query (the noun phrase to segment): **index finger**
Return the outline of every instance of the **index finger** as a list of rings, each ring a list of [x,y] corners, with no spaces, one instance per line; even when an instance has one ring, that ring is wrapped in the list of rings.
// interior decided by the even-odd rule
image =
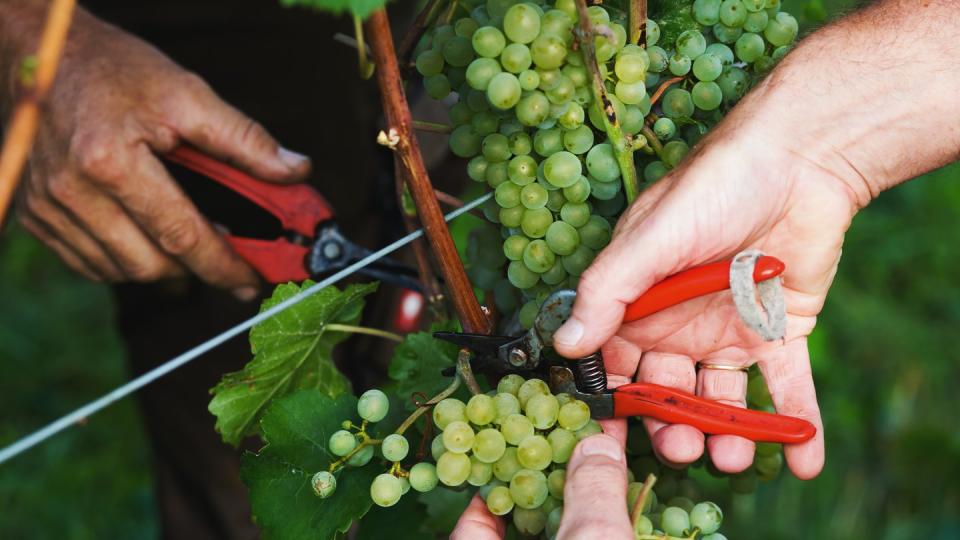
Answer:
[[[231,289],[247,288],[258,285],[258,279],[255,273],[230,247],[222,236],[218,234],[176,183],[161,163],[144,144],[138,144],[132,152],[124,178],[115,178],[101,184],[118,199],[124,208],[162,250],[169,254],[206,282],[219,287]]]

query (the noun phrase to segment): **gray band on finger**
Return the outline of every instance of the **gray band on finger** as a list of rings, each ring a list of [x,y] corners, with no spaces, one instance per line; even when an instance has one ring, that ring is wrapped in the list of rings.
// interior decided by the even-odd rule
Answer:
[[[785,337],[786,320],[785,303],[780,277],[776,277],[754,284],[753,274],[757,259],[764,254],[758,250],[752,249],[740,252],[734,258],[730,267],[729,278],[735,306],[745,325],[757,333],[766,341],[774,341]],[[757,304],[755,289],[759,292],[760,305]]]

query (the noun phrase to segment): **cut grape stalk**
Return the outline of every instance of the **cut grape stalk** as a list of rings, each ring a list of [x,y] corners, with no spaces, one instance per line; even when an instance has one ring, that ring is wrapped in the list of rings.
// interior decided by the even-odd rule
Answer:
[[[600,353],[572,361],[558,357],[552,350],[554,332],[565,322],[571,313],[576,293],[571,290],[560,290],[545,300],[530,331],[519,337],[491,336],[444,332],[434,336],[471,349],[475,352],[472,362],[475,372],[532,374],[549,380],[553,392],[564,392],[588,404],[594,418],[645,416],[666,422],[690,425],[708,434],[728,434],[741,436],[754,441],[789,443],[801,443],[813,437],[817,429],[810,423],[801,419],[724,405],[680,391],[648,383],[631,383],[608,391],[605,371]],[[764,283],[775,279],[785,268],[781,261],[752,252],[739,255],[734,260],[715,263],[687,270],[658,283],[627,307],[624,322],[631,322],[691,299],[726,289],[738,280],[734,277],[746,267],[753,282]],[[771,322],[782,320],[782,314],[768,313]],[[753,268],[740,262],[745,259],[755,261]],[[772,329],[782,331],[782,326],[774,322]],[[750,309],[737,305],[743,312]]]

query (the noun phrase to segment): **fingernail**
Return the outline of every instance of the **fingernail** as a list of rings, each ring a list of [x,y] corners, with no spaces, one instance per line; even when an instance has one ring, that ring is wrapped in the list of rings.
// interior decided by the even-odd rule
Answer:
[[[623,461],[624,451],[616,440],[609,436],[603,435],[596,435],[584,439],[580,444],[581,451],[584,456],[603,456],[615,461]]]
[[[564,347],[574,347],[581,339],[584,332],[584,328],[581,322],[575,318],[570,318],[554,335],[554,342]]]
[[[239,300],[243,302],[248,302],[252,301],[258,297],[259,293],[258,287],[243,287],[233,290],[233,295]]]
[[[293,151],[280,147],[278,151],[278,157],[289,169],[294,170],[300,169],[302,166],[309,161],[308,157]]]

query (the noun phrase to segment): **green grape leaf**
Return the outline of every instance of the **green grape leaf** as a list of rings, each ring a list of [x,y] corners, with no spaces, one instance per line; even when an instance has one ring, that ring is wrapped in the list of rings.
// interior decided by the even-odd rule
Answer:
[[[455,491],[444,488],[437,488],[432,491],[420,494],[419,501],[426,505],[429,518],[424,521],[422,527],[426,530],[441,535],[450,535],[460,517],[468,505],[474,494],[474,489]]]
[[[661,36],[657,45],[669,50],[674,48],[676,40],[681,33],[688,30],[698,30],[702,26],[693,18],[692,11],[693,0],[660,0],[651,4],[651,18],[657,21],[661,30]]]
[[[366,17],[376,10],[383,7],[386,3],[386,0],[280,0],[280,4],[286,7],[292,7],[299,6],[311,8],[319,11],[337,14],[348,12],[362,19]]]
[[[242,370],[227,374],[211,392],[214,396],[207,409],[217,417],[216,428],[225,442],[236,445],[245,437],[256,433],[258,421],[270,402],[294,391],[305,388],[315,388],[332,398],[350,389],[349,380],[338,371],[332,360],[332,351],[335,345],[349,336],[346,332],[325,330],[329,323],[358,324],[366,296],[377,289],[377,283],[349,286],[343,291],[331,286],[254,327],[250,333],[251,349],[255,356]],[[287,300],[313,284],[309,279],[301,286],[291,283],[278,286],[271,297],[262,303],[261,312]]]
[[[388,370],[388,376],[396,382],[395,389],[407,408],[413,408],[413,402],[410,398],[416,393],[421,393],[427,398],[434,396],[450,384],[450,378],[442,375],[442,370],[455,365],[458,348],[450,343],[435,339],[430,332],[420,332],[407,335],[402,343],[396,347]]]
[[[348,392],[332,398],[315,389],[307,389],[286,396],[273,402],[261,420],[262,434],[267,443],[257,454],[246,452],[241,462],[241,478],[249,489],[254,520],[263,531],[264,538],[281,538],[285,540],[320,540],[333,538],[337,532],[344,532],[370,509],[372,502],[369,493],[371,482],[386,469],[377,458],[360,468],[342,468],[336,473],[337,485],[335,492],[325,500],[315,496],[310,481],[315,472],[328,469],[330,463],[338,458],[329,452],[327,445],[330,435],[341,428],[343,420],[359,421],[356,410],[357,398]]]

